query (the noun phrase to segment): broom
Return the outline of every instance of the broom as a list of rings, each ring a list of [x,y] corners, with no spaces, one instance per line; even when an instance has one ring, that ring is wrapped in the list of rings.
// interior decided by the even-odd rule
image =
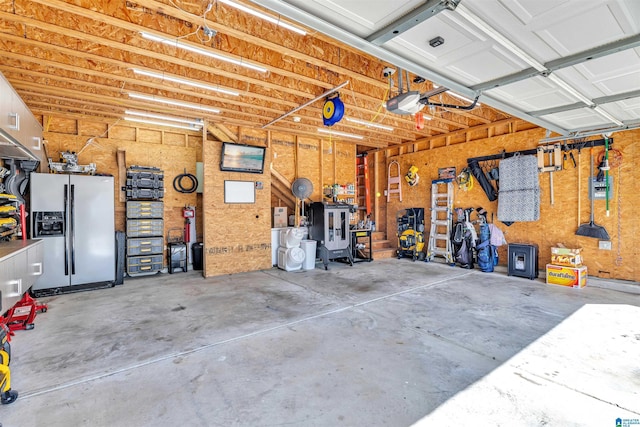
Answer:
[[[576,235],[580,236],[596,238],[600,240],[609,241],[610,237],[606,229],[603,227],[594,223],[594,201],[595,195],[593,189],[591,192],[590,221],[589,223],[581,224],[576,232]],[[593,163],[594,165],[593,146],[590,151],[590,166],[589,183],[593,188]]]

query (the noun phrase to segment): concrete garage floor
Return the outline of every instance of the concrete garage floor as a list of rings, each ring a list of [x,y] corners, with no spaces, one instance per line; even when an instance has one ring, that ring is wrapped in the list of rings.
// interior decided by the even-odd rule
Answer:
[[[0,421],[4,427],[49,426],[409,426],[414,424],[428,426],[615,426],[617,417],[624,421],[640,419],[640,295],[598,287],[609,283],[592,278],[584,290],[544,285],[543,279],[533,280],[408,260],[387,259],[351,266],[331,262],[329,271],[287,272],[278,269],[203,279],[198,272],[167,274],[126,280],[123,286],[39,299],[49,304],[49,312],[38,315],[34,331],[17,331],[13,339],[12,380],[21,397],[13,404],[0,407]]]

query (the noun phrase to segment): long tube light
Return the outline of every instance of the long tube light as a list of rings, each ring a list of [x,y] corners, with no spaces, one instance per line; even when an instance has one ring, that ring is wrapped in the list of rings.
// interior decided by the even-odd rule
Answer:
[[[125,114],[135,116],[145,117],[167,121],[174,122],[189,124],[196,126],[203,126],[202,120],[196,119],[190,119],[178,117],[171,116],[167,116],[153,113],[136,111],[132,110],[125,110]]]
[[[303,30],[272,16],[268,15],[234,2],[230,0],[218,0],[219,2],[230,6],[257,17],[292,31],[302,35],[306,35],[306,31]]]
[[[149,95],[134,93],[128,93],[129,97],[142,100],[161,103],[164,104],[181,107],[203,111],[217,114],[220,113],[220,110],[196,104],[173,100],[167,98],[157,97],[153,95]]]
[[[177,123],[170,123],[140,118],[134,117],[126,116],[122,118],[126,121],[129,121],[141,123],[157,125],[190,130],[197,131],[201,129],[195,126],[184,125]]]
[[[140,32],[143,38],[185,50],[205,56],[227,62],[247,68],[264,73],[268,70],[261,66],[248,62],[212,52],[192,45],[181,42],[176,38],[175,39],[171,39],[144,32]]]
[[[362,140],[365,137],[358,135],[352,134],[344,132],[337,131],[320,128],[316,128],[319,133],[324,133],[333,135],[340,136]]]
[[[239,96],[239,93],[226,89],[209,85],[204,84],[194,81],[184,79],[165,74],[165,73],[154,72],[143,70],[137,69],[133,69],[134,73],[146,76],[160,79],[190,86],[234,96]]]
[[[393,131],[395,129],[392,127],[388,126],[363,120],[351,118],[348,118],[347,116],[346,120],[350,122],[360,124],[369,127],[377,128],[389,131]]]

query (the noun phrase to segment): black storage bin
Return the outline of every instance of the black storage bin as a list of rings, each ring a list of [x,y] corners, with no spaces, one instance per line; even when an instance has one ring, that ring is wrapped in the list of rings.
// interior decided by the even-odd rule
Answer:
[[[203,242],[198,242],[193,244],[192,245],[192,260],[193,270],[203,270]]]

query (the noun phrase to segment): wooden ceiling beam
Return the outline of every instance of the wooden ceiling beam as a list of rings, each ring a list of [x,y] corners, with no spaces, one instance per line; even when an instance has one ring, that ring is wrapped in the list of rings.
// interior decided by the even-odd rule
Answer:
[[[158,90],[166,90],[166,86],[162,84],[145,83],[141,80],[111,75],[106,73],[93,70],[88,70],[82,67],[71,65],[51,62],[40,58],[30,57],[16,53],[6,53],[7,58],[13,58],[19,61],[30,61],[46,67],[60,67],[67,71],[75,72],[82,76],[89,75],[106,79],[116,80],[120,79],[122,83],[140,85],[143,83]],[[251,108],[256,108],[253,102],[243,102],[223,98],[216,96],[208,96],[199,93],[195,95],[191,91],[174,89],[173,92],[178,92],[189,96],[197,96],[204,98],[212,99],[222,105],[229,104],[238,106],[242,109]],[[60,77],[59,79],[75,85],[77,84],[96,87],[100,85],[84,82],[79,82],[75,79]],[[277,110],[262,106],[259,107],[264,111],[271,111],[275,114],[280,114],[284,110]],[[413,133],[406,133],[401,129],[397,129],[398,134],[405,134],[405,137],[413,139],[415,138]],[[44,49],[43,42],[29,41],[30,45],[39,47]],[[11,40],[19,39],[14,36],[0,34],[0,39],[5,38]],[[121,61],[109,60],[113,65],[126,66]],[[48,74],[40,73],[41,76],[50,80],[52,74],[49,72]],[[255,122],[259,123],[263,120],[263,115],[258,115]],[[442,132],[447,131],[447,129],[433,127],[431,128]],[[76,52],[74,51],[68,51],[65,47],[65,52],[73,56]],[[224,111],[226,109],[218,105],[211,105]],[[314,107],[319,115],[321,110],[320,107]],[[113,87],[108,87],[102,86],[103,89],[113,90]],[[102,57],[90,58],[98,61]],[[31,70],[30,74],[36,73]],[[364,112],[369,110],[362,109]]]
[[[77,115],[86,111],[90,118],[103,112],[107,118],[130,108],[175,113],[176,109],[163,105],[129,98],[124,89],[201,104],[206,102],[223,112],[220,116],[199,114],[212,122],[212,126],[219,130],[223,123],[256,129],[272,116],[279,116],[316,96],[317,92],[335,86],[335,80],[350,80],[351,85],[342,92],[348,116],[364,119],[374,116],[396,129],[391,133],[341,121],[335,129],[362,134],[366,141],[343,141],[376,149],[387,146],[402,146],[427,142],[430,146],[444,136],[452,144],[458,143],[462,134],[465,140],[477,139],[483,125],[491,126],[507,114],[485,106],[472,112],[437,109],[433,119],[420,131],[416,129],[412,116],[379,113],[388,82],[377,75],[382,62],[320,34],[310,34],[303,37],[282,32],[270,33],[269,25],[255,25],[258,21],[219,3],[206,19],[179,9],[169,0],[142,0],[115,4],[94,0],[73,1],[69,0],[15,0],[13,6],[0,13],[0,20],[6,23],[0,32],[0,70],[9,70],[10,79],[37,109],[53,116],[54,107]],[[219,33],[216,39],[217,49],[183,39],[186,43],[239,58],[238,51],[246,59],[265,65],[269,72],[265,75],[221,63],[213,68],[204,61],[217,62],[143,39],[139,32],[144,31],[172,38],[183,32],[179,26],[202,23]],[[227,86],[242,93],[240,97],[215,96],[208,92],[166,82],[155,83],[154,79],[132,74],[132,67],[175,74],[213,85]],[[302,122],[282,121],[274,130],[321,139],[315,128],[322,127],[322,107],[308,106],[299,113]],[[39,97],[52,104],[47,108]]]

